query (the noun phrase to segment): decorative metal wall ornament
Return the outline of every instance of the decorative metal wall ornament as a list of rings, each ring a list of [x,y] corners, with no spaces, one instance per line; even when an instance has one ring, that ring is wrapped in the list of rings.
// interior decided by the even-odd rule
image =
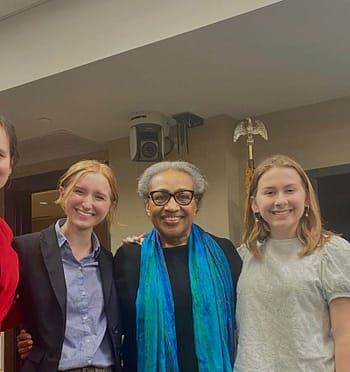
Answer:
[[[255,167],[254,164],[254,154],[253,150],[254,142],[254,135],[260,135],[263,139],[268,140],[267,130],[263,122],[259,120],[247,117],[236,125],[233,135],[233,142],[235,142],[242,136],[248,136],[246,141],[248,149],[248,159],[246,169],[246,174],[245,178],[246,186],[246,191],[248,195],[250,184],[251,178]]]

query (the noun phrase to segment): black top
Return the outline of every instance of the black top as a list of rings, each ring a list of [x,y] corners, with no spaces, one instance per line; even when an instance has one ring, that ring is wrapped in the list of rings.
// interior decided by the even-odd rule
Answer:
[[[181,372],[194,372],[198,371],[197,359],[195,353],[192,312],[192,304],[189,275],[188,260],[188,245],[163,249],[165,259],[173,293],[175,310],[175,323],[178,347],[178,357],[179,367]],[[140,256],[141,246],[132,242],[131,244],[124,244],[117,252],[114,259],[116,272],[118,293],[121,303],[122,316],[124,328],[123,357],[124,371],[131,372],[137,372],[136,327],[136,297],[139,284],[140,266]],[[231,270],[234,288],[234,293],[236,293],[236,286],[241,268],[241,260],[236,250],[233,245],[229,240],[212,236],[217,242],[224,252],[228,260]]]

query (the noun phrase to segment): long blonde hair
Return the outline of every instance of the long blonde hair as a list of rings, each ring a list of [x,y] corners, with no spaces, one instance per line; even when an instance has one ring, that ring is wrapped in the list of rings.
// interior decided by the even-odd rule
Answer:
[[[256,256],[261,256],[261,252],[257,243],[261,243],[270,236],[270,229],[268,224],[261,216],[257,219],[251,207],[253,199],[256,197],[259,181],[263,174],[274,167],[284,167],[293,169],[298,173],[301,178],[306,195],[306,199],[308,202],[308,210],[303,215],[299,221],[296,234],[297,238],[304,247],[300,254],[302,256],[311,254],[316,250],[323,247],[324,245],[334,234],[333,232],[323,229],[321,219],[320,211],[315,193],[310,180],[301,165],[294,160],[284,155],[274,155],[264,160],[255,170],[252,177],[248,195],[246,199],[244,214],[244,229],[242,239],[250,251]]]

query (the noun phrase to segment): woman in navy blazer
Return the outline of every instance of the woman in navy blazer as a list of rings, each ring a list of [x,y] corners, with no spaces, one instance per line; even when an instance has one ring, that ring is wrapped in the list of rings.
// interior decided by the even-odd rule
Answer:
[[[23,317],[23,326],[33,337],[33,346],[21,369],[21,372],[51,372],[90,367],[101,368],[101,371],[121,372],[120,350],[121,346],[121,324],[117,293],[115,285],[112,254],[100,245],[93,231],[94,226],[106,219],[111,222],[115,213],[118,200],[116,181],[112,171],[107,165],[94,160],[84,160],[72,165],[59,181],[59,203],[65,211],[66,218],[58,221],[43,231],[16,237],[14,241],[14,246],[19,255],[20,267],[20,278],[19,291]]]

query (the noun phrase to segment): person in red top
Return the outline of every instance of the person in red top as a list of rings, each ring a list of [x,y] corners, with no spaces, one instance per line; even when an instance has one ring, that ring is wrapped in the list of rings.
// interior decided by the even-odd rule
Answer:
[[[8,328],[9,326],[5,327],[2,323],[10,308],[13,303],[16,289],[19,277],[18,260],[16,252],[13,249],[11,245],[13,237],[13,234],[10,228],[5,221],[5,220],[0,217],[0,329]],[[0,115],[0,189],[4,187],[18,160],[17,138],[16,135],[15,130],[11,123]]]

